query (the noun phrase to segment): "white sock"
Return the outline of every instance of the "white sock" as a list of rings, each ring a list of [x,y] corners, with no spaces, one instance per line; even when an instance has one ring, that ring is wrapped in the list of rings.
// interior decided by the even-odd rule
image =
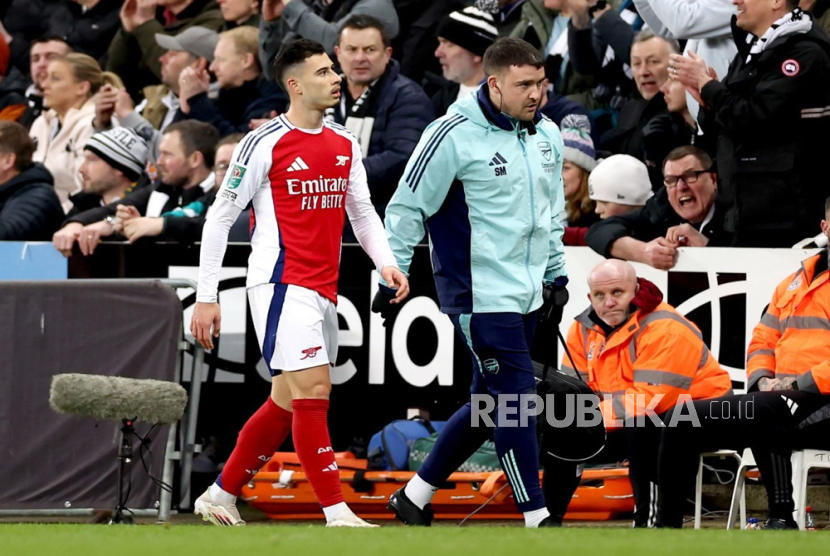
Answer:
[[[237,497],[231,494],[224,490],[215,483],[213,483],[209,489],[209,495],[213,500],[221,505],[230,506],[235,506],[235,504]]]
[[[523,512],[525,523],[526,528],[537,528],[542,520],[550,516],[548,509],[544,507],[539,509],[531,511]]]
[[[410,481],[406,485],[404,491],[406,495],[419,509],[423,509],[426,505],[430,503],[434,495],[438,488],[426,482],[416,473]]]
[[[341,502],[327,507],[322,508],[324,512],[327,522],[330,522],[340,517],[343,513],[352,511],[345,502]]]

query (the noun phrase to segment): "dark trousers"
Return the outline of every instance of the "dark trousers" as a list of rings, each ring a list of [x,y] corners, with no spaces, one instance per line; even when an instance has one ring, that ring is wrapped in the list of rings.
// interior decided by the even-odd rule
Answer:
[[[583,463],[587,464],[614,463],[629,459],[629,478],[631,482],[635,500],[634,527],[654,526],[656,522],[657,478],[657,468],[658,452],[662,429],[646,417],[642,426],[628,426],[608,433],[605,446],[600,453]],[[541,445],[542,456],[541,461],[544,469],[543,482],[543,489],[548,510],[554,520],[561,522],[569,504],[581,480],[582,465],[551,456],[547,448],[557,442],[556,428],[544,427]]]
[[[807,392],[787,390],[771,392],[755,392],[742,396],[729,396],[717,399],[693,402],[692,406],[698,418],[699,426],[693,421],[682,421],[675,427],[667,427],[663,431],[659,454],[659,507],[658,526],[678,528],[682,526],[685,501],[694,484],[700,454],[721,449],[741,450],[750,446],[757,463],[769,498],[769,517],[791,520],[793,511],[791,454],[792,450],[805,448],[830,449],[830,397]],[[666,421],[671,422],[671,411]]]
[[[475,314],[469,315],[450,315],[452,322],[470,352],[473,364],[471,395],[484,395],[496,399],[495,406],[487,415],[496,427],[492,428],[480,418],[478,401],[474,412],[472,399],[459,409],[448,421],[437,440],[435,446],[418,472],[419,476],[430,484],[440,485],[492,434],[498,456],[512,488],[517,508],[522,512],[541,509],[545,506],[538,475],[539,454],[536,427],[536,417],[531,415],[522,421],[518,418],[522,410],[520,396],[528,396],[536,393],[536,383],[529,348],[535,327],[536,314],[524,315],[516,313]]]

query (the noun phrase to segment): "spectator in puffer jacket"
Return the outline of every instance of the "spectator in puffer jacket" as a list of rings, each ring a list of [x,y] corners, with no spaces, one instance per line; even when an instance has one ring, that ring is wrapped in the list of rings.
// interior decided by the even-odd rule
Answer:
[[[287,97],[276,83],[263,77],[258,57],[258,29],[250,26],[242,26],[219,34],[210,69],[215,74],[219,87],[218,99],[208,98],[210,77],[207,71],[194,68],[185,68],[179,76],[179,98],[182,106],[175,120],[194,119],[208,123],[217,128],[222,136],[249,131],[251,120],[273,117],[285,111],[287,104]]]
[[[50,239],[53,232],[59,228],[64,217],[63,210],[54,189],[52,175],[41,165],[32,163],[34,144],[25,127],[15,122],[0,121],[0,241],[42,241]]]
[[[431,102],[420,86],[400,73],[398,63],[391,59],[391,48],[380,21],[370,16],[359,15],[351,17],[342,27],[339,44],[334,49],[344,75],[340,105],[326,111],[326,117],[345,127],[355,135],[361,148],[372,200],[382,218],[385,213],[385,207],[395,190],[407,163],[424,129],[434,118]]]

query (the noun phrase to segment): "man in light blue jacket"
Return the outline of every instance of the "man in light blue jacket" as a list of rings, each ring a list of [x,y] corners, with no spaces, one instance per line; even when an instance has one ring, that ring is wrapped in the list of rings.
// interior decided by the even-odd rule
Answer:
[[[493,433],[498,456],[513,489],[515,501],[528,527],[552,526],[540,486],[535,417],[519,419],[524,395],[535,394],[536,387],[529,349],[538,314],[561,311],[567,281],[562,248],[563,228],[557,217],[565,205],[561,175],[564,147],[558,127],[538,112],[544,78],[544,62],[536,49],[520,39],[504,38],[491,45],[484,54],[485,85],[450,106],[448,114],[432,123],[425,131],[388,206],[386,216],[387,236],[401,270],[408,272],[414,248],[428,230],[432,263],[439,302],[472,354],[473,368],[472,395],[489,395],[495,404],[482,412],[483,401],[473,398],[451,417],[429,457],[412,480],[390,498],[389,506],[405,524],[429,525],[432,515],[429,503],[438,486]],[[382,292],[372,308],[381,311]]]

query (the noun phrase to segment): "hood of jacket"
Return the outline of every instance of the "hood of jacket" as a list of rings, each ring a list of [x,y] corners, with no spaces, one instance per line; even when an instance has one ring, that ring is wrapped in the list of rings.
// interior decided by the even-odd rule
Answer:
[[[43,165],[37,163],[24,170],[19,174],[5,183],[0,185],[0,204],[5,203],[9,198],[22,189],[30,185],[39,184],[54,186],[54,181],[52,175]]]

